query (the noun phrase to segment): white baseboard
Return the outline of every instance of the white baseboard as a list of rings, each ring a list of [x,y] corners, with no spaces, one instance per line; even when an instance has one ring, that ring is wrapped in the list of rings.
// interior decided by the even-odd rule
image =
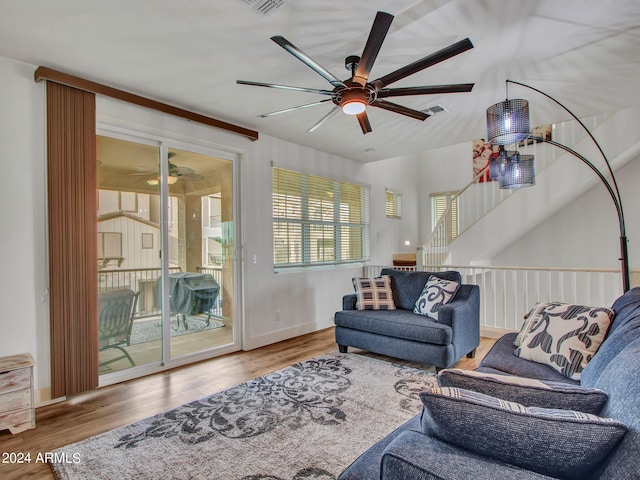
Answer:
[[[497,328],[495,327],[480,327],[480,337],[493,338],[497,339],[501,337],[505,334],[514,332],[513,330]]]
[[[275,343],[286,340],[317,331],[332,327],[334,325],[333,318],[324,322],[311,322],[280,330],[255,337],[249,338],[245,338],[243,344],[242,350],[251,350]]]

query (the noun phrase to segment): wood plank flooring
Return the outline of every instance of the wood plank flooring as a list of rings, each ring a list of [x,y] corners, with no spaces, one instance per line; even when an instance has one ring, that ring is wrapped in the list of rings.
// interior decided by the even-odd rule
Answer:
[[[74,396],[63,402],[38,408],[36,412],[36,428],[14,435],[6,431],[0,432],[0,461],[10,462],[9,454],[31,453],[31,464],[0,463],[0,478],[4,480],[23,479],[49,480],[54,478],[47,463],[35,463],[38,455],[130,423],[296,363],[337,349],[334,338],[334,329],[330,328],[250,351],[228,354],[224,356],[99,389]],[[496,340],[483,337],[475,359],[464,358],[455,366],[465,369],[474,369]],[[388,358],[354,349],[348,350],[379,358]],[[393,359],[393,361],[419,367],[418,365]]]

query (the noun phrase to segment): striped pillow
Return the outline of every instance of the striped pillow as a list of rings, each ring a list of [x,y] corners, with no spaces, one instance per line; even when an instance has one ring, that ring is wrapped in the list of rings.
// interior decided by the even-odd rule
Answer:
[[[356,310],[396,310],[391,287],[391,276],[384,275],[376,278],[353,278],[352,280],[357,297]]]
[[[525,405],[529,407],[537,407],[574,410],[598,415],[608,398],[607,394],[602,390],[559,382],[547,381],[508,375],[502,375],[455,369],[443,369],[438,376],[438,381],[441,387],[454,387],[469,390]]]
[[[593,470],[627,433],[627,426],[615,420],[576,411],[530,407],[468,390],[451,387],[436,387],[420,394],[424,409],[421,421],[423,432],[441,440],[494,459],[556,478],[575,480],[587,478]]]

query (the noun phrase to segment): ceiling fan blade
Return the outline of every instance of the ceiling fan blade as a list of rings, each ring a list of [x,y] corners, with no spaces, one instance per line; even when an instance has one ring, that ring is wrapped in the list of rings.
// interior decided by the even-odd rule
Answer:
[[[258,82],[240,80],[236,80],[237,84],[257,86],[279,89],[290,90],[311,93],[315,93],[325,95],[331,95],[333,91],[327,90],[315,89],[283,85],[274,84]]]
[[[311,133],[317,129],[328,120],[339,112],[342,109],[337,105],[323,117],[315,124],[307,130],[307,133]]]
[[[179,175],[179,178],[184,179],[192,180],[196,181],[200,181],[204,179],[204,176],[198,174],[192,173],[187,174]]]
[[[192,174],[196,172],[191,168],[187,167],[173,166],[175,167],[170,167],[169,172],[170,175],[179,175],[177,176],[183,175]]]
[[[423,121],[430,116],[429,114],[413,109],[400,105],[383,100],[377,100],[370,105],[372,105],[393,112],[408,116]]]
[[[264,118],[271,116],[289,112],[301,109],[323,104],[326,102],[331,101],[331,99],[325,99],[320,101],[298,106],[285,109],[264,114],[259,115],[259,117]]]
[[[356,115],[358,121],[362,130],[363,134],[366,134],[372,131],[372,130],[366,111]]]
[[[473,83],[468,83],[466,84],[460,84],[440,85],[428,86],[408,87],[387,89],[383,89],[378,92],[377,98],[383,98],[401,96],[438,94],[470,92],[475,84]]]
[[[292,44],[282,36],[275,36],[270,38],[272,40],[297,58],[319,74],[335,86],[346,86],[343,82],[323,67],[301,50]]]
[[[406,77],[416,73],[426,68],[434,65],[473,48],[473,43],[467,38],[416,61],[384,76],[372,82],[378,89],[382,88]]]
[[[359,62],[358,67],[354,75],[353,80],[362,86],[366,85],[371,70],[386,36],[394,17],[393,15],[383,12],[377,12],[376,16]]]

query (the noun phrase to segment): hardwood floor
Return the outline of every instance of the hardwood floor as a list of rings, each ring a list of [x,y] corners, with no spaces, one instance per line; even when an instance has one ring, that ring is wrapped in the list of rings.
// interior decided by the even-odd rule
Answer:
[[[39,454],[43,455],[58,448],[130,423],[296,363],[337,349],[334,339],[334,328],[324,330],[250,351],[234,353],[130,381],[105,387],[71,397],[63,402],[38,408],[36,412],[36,428],[11,436],[8,431],[0,432],[0,476],[3,480],[16,479],[54,479],[47,463],[36,462]],[[474,369],[496,340],[482,337],[475,359],[463,358],[455,367],[466,369]],[[31,464],[12,464],[10,454],[31,454]],[[349,351],[385,359],[389,357],[371,354],[355,349]],[[392,359],[397,363],[403,363],[418,367],[428,367]]]

